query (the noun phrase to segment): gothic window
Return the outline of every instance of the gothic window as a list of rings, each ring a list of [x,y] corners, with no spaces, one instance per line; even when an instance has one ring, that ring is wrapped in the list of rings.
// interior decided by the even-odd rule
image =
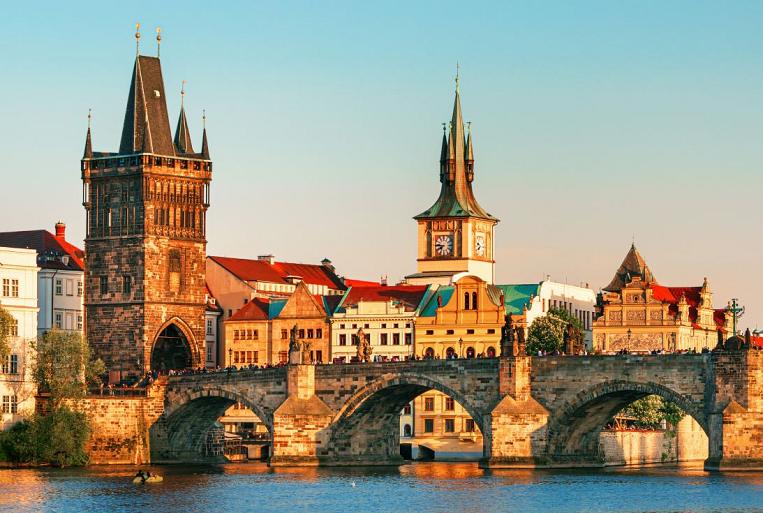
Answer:
[[[181,287],[181,255],[180,250],[176,249],[169,250],[169,289],[174,292],[179,292]]]
[[[472,292],[472,308],[473,310],[477,310],[478,308],[477,292]]]

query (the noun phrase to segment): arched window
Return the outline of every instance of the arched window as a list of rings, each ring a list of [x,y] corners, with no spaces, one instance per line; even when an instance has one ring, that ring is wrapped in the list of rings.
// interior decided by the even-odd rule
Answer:
[[[432,347],[428,347],[425,351],[425,357],[428,358],[434,358],[435,352],[434,354],[434,350]]]
[[[496,352],[495,348],[491,346],[487,350],[487,356],[488,358],[492,358],[496,357]]]
[[[464,295],[464,308],[465,310],[469,310],[470,308],[470,297],[468,292],[465,292]]]
[[[466,353],[466,357],[469,358],[474,358],[475,356],[475,349],[472,347],[468,347]]]
[[[446,351],[446,358],[451,359],[456,357],[455,355],[455,351],[453,347],[448,347]]]
[[[472,309],[477,311],[478,307],[477,292],[472,292]]]
[[[404,427],[403,432],[403,436],[406,437],[411,437],[412,435],[412,429],[410,424],[405,424]]]

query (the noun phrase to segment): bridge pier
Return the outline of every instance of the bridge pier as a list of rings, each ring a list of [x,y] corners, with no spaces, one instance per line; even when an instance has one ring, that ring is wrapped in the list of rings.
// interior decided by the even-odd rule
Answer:
[[[763,351],[747,350],[745,351],[723,352],[714,353],[712,359],[714,382],[713,399],[708,417],[709,457],[704,466],[709,470],[763,470]]]
[[[315,393],[315,366],[308,364],[289,364],[286,371],[287,397],[275,411],[273,417],[272,444],[272,452],[269,462],[270,466],[316,466],[320,464],[319,453],[322,448],[326,447],[330,436],[330,428],[334,413]]]
[[[549,412],[531,396],[531,380],[532,358],[527,355],[501,357],[499,365],[499,391],[502,398],[489,414],[484,417],[483,438],[485,442],[484,453],[485,457],[481,464],[485,468],[531,468],[548,465],[548,461],[542,456],[546,453],[547,431]]]

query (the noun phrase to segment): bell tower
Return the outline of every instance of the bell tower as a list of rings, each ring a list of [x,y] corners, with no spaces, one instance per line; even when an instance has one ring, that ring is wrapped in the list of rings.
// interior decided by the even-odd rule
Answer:
[[[87,337],[96,355],[104,360],[112,380],[153,370],[165,371],[203,365],[204,345],[206,228],[206,212],[209,206],[212,166],[205,127],[200,152],[194,153],[181,94],[181,108],[174,141],[171,133],[160,59],[138,54],[135,60],[126,109],[120,146],[118,152],[93,152],[89,126],[81,168],[86,224],[85,252],[86,256],[85,299]]]
[[[460,100],[459,79],[457,74],[455,96],[451,123],[443,125],[439,178],[441,183],[440,195],[434,205],[414,218],[418,224],[418,273],[406,277],[407,282],[413,284],[449,284],[455,275],[468,274],[477,276],[489,283],[494,282],[494,229],[499,220],[483,209],[476,200],[472,186],[474,179],[474,159],[471,126],[465,132]]]

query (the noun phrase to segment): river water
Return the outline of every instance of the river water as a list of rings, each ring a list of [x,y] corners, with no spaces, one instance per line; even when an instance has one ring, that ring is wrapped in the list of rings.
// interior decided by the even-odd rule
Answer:
[[[763,473],[709,473],[699,470],[669,468],[548,471],[488,471],[478,468],[477,463],[416,463],[394,468],[347,468],[271,469],[263,464],[233,464],[211,467],[152,467],[166,478],[162,484],[132,485],[133,467],[97,467],[85,469],[0,469],[0,511],[37,512],[115,513],[120,512],[218,512],[223,513],[252,512],[366,512],[523,512],[718,512],[731,513],[763,512]]]

